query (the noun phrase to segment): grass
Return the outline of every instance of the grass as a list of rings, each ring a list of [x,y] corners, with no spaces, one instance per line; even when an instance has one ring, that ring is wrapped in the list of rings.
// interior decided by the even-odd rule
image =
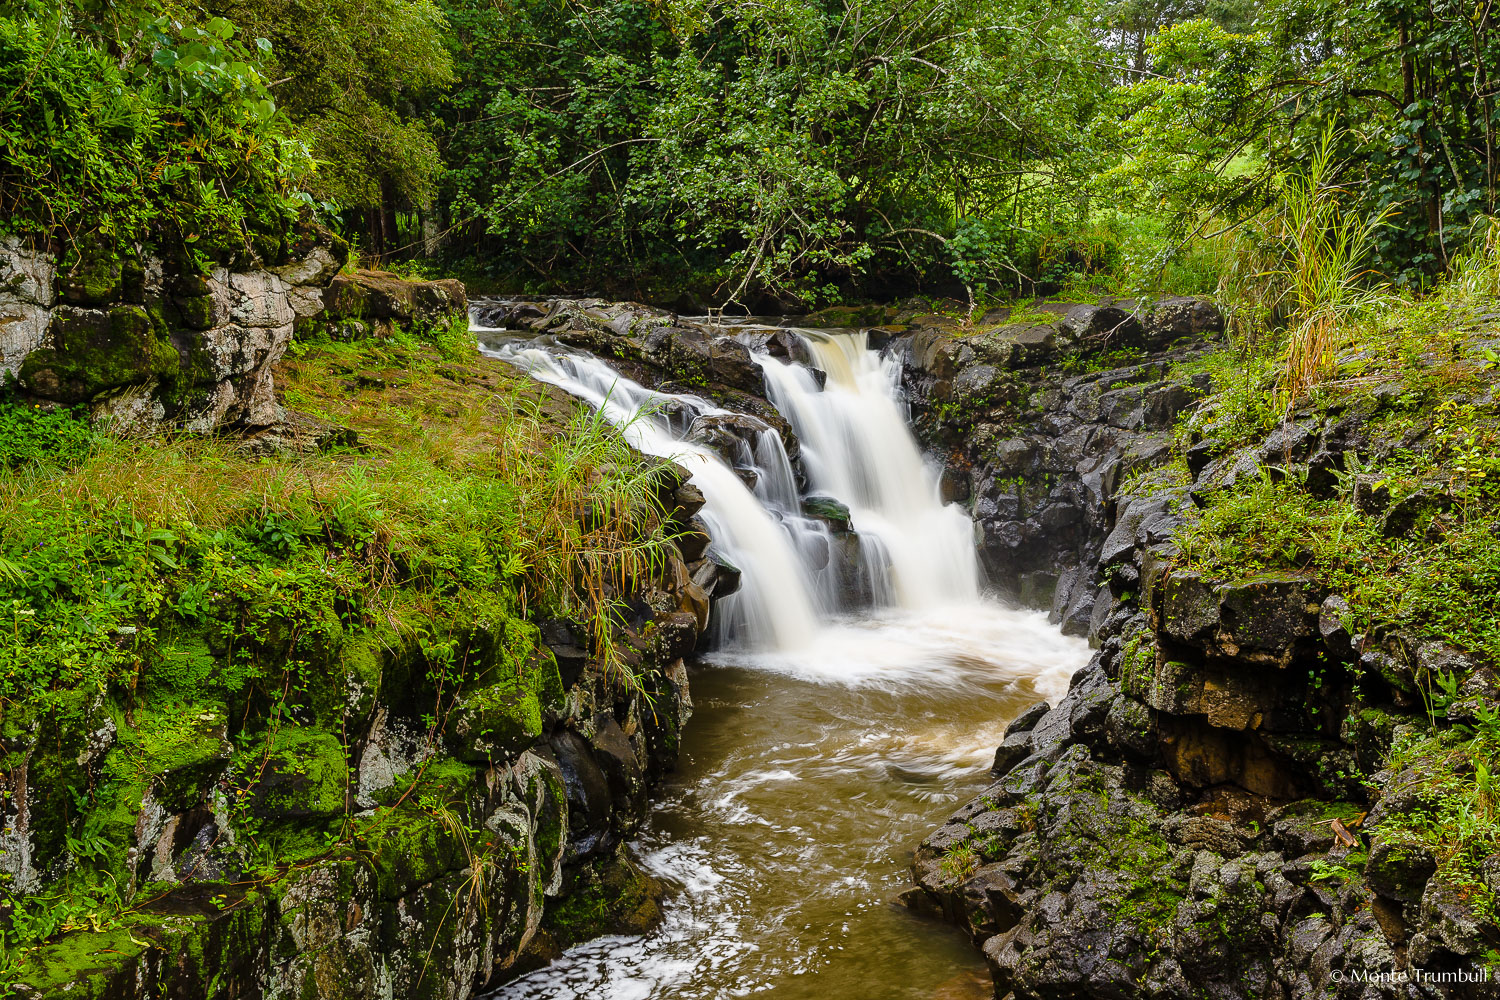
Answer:
[[[253,460],[218,439],[121,440],[94,434],[73,414],[0,406],[0,595],[0,769],[27,768],[34,845],[45,891],[0,883],[0,900],[12,913],[2,938],[11,956],[65,931],[115,924],[143,897],[123,857],[144,794],[203,795],[219,773],[235,776],[234,832],[249,864],[273,873],[298,856],[319,856],[356,833],[345,814],[288,825],[257,811],[256,785],[273,771],[290,769],[290,796],[304,795],[320,817],[341,800],[348,751],[379,690],[383,705],[425,724],[432,749],[459,698],[537,669],[539,616],[569,619],[592,637],[592,653],[628,685],[640,685],[616,641],[621,602],[662,566],[672,535],[662,510],[663,469],[631,452],[615,430],[565,397],[456,342],[450,333],[429,343],[401,335],[381,341],[300,344],[276,377],[289,408],[336,421],[358,432],[360,444],[326,453]],[[103,726],[120,735],[91,764],[88,737]]]
[[[1377,636],[1403,631],[1440,638],[1500,663],[1500,542],[1490,527],[1500,514],[1500,408],[1486,390],[1497,382],[1497,369],[1475,347],[1484,332],[1471,318],[1479,304],[1471,285],[1483,286],[1488,272],[1471,264],[1440,297],[1387,304],[1343,323],[1329,342],[1336,352],[1329,375],[1290,416],[1291,420],[1326,413],[1362,413],[1370,442],[1366,455],[1334,471],[1339,481],[1331,495],[1315,495],[1300,476],[1253,479],[1210,495],[1200,517],[1179,538],[1186,561],[1212,574],[1240,580],[1269,570],[1294,570],[1314,575],[1350,600],[1360,632]],[[1223,452],[1257,441],[1283,420],[1280,364],[1272,354],[1251,354],[1247,364],[1243,345],[1193,364],[1212,370],[1223,389],[1180,428],[1180,446],[1199,436],[1215,440]],[[1396,531],[1379,510],[1362,510],[1353,497],[1360,482],[1388,493],[1390,504],[1411,503],[1413,523]]]

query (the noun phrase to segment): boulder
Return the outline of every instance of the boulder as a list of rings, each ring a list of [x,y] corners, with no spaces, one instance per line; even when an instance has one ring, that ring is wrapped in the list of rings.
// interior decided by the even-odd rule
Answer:
[[[396,326],[418,334],[440,328],[445,329],[466,316],[467,297],[463,284],[457,280],[409,281],[389,272],[361,269],[351,274],[340,274],[332,279],[323,295],[324,310],[320,318],[339,339],[355,339],[368,336],[388,336]]]

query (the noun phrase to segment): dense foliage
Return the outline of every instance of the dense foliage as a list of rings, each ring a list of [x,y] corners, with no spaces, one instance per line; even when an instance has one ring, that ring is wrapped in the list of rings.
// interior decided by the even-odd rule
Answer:
[[[270,47],[264,39],[247,40],[220,17],[188,25],[152,6],[127,13],[109,4],[95,10],[33,3],[0,22],[0,233],[59,238],[71,249],[90,247],[106,254],[126,245],[151,244],[164,254],[198,260],[271,252],[299,210],[298,188],[313,166],[303,146],[286,136],[259,59]]]
[[[1078,154],[1084,124],[1102,95],[1101,79],[1074,56],[1089,49],[1087,26],[1066,4],[953,2],[830,4],[657,4],[626,0],[593,8],[540,3],[503,11],[483,3],[452,14],[466,68],[449,104],[453,213],[495,238],[485,246],[495,264],[569,282],[615,273],[638,289],[659,276],[711,279],[715,296],[740,301],[754,288],[812,300],[904,287],[958,263],[987,278],[1027,250],[1023,229],[1045,231],[1056,217],[1082,218],[1074,176],[1047,177],[1049,162]],[[1041,183],[1054,188],[1040,211],[1019,196]]]
[[[1330,181],[1345,190],[1350,211],[1381,221],[1360,264],[1413,287],[1443,274],[1496,203],[1495,27],[1486,6],[1394,0],[1352,7],[1327,0],[970,0],[763,2],[740,0],[517,0],[215,0],[192,8],[161,0],[75,0],[63,6],[13,2],[0,17],[0,94],[4,94],[0,194],[8,229],[70,240],[97,233],[122,242],[171,242],[222,257],[275,236],[301,204],[315,205],[376,259],[444,256],[503,287],[580,288],[668,300],[685,290],[714,302],[817,301],[923,293],[985,298],[1101,281],[1124,288],[1210,289],[1217,276],[1212,237],[1278,204],[1281,177],[1308,159],[1332,130]]]

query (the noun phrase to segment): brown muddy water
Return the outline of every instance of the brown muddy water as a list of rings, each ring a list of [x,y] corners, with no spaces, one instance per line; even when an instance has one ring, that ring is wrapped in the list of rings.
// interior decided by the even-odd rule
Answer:
[[[963,607],[847,620],[828,629],[816,648],[794,656],[746,653],[697,666],[690,680],[696,712],[684,735],[680,765],[660,790],[650,826],[634,847],[644,867],[669,886],[663,924],[645,937],[610,937],[586,944],[492,995],[495,1000],[646,1000],[730,998],[767,994],[788,1000],[963,1000],[992,995],[982,958],[960,932],[909,913],[892,901],[908,884],[909,853],[937,823],[984,787],[992,752],[1009,720],[1038,699],[1056,700],[1087,653],[1082,643],[1059,636],[1041,617],[982,601]]]

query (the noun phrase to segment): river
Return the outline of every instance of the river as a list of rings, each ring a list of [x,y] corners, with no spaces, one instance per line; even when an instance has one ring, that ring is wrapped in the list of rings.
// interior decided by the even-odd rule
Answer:
[[[804,366],[760,353],[769,397],[798,433],[805,483],[796,482],[780,441],[697,396],[659,394],[621,377],[603,360],[549,343],[519,343],[481,329],[484,348],[600,408],[640,450],[684,464],[708,500],[703,512],[717,555],[742,571],[741,590],[718,604],[719,647],[692,668],[693,718],[683,735],[680,765],[659,790],[652,819],[634,847],[644,866],[668,886],[664,922],[648,935],[592,941],[494,993],[491,1000],[730,998],[768,992],[794,1000],[955,999],[990,995],[983,962],[961,934],[898,907],[911,849],[960,802],[982,790],[991,756],[1009,719],[1036,700],[1056,700],[1088,653],[1082,642],[1062,637],[1040,614],[1012,609],[985,596],[964,511],[940,501],[935,470],[923,459],[907,427],[899,390],[899,357],[870,350],[862,333],[798,331],[826,386]],[[801,503],[808,494],[834,497],[848,509],[859,544],[845,547]]]

